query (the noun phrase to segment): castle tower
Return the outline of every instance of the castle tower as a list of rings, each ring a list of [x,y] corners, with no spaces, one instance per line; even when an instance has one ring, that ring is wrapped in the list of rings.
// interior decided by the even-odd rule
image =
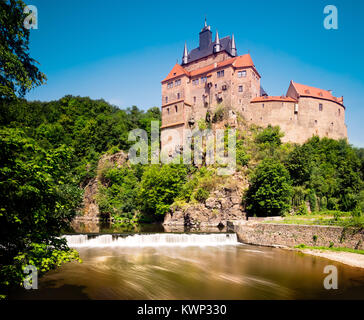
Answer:
[[[199,34],[199,46],[200,50],[203,50],[208,48],[212,41],[212,33],[210,29],[210,26],[207,25],[206,19],[205,17],[205,22],[204,27]]]

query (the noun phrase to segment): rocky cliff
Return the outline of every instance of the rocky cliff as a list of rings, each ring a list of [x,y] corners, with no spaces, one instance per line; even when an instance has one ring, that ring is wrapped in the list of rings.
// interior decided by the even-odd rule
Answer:
[[[97,172],[96,177],[90,180],[84,189],[83,204],[81,213],[78,217],[78,219],[87,220],[99,220],[100,216],[99,207],[96,201],[95,197],[98,191],[98,185],[104,183],[100,179],[100,172],[107,166],[115,166],[120,167],[126,163],[128,159],[128,155],[122,151],[120,151],[114,154],[104,154],[100,159],[98,163]]]
[[[202,203],[190,203],[183,205],[172,205],[170,212],[166,214],[163,225],[168,226],[184,226],[193,228],[206,227],[226,227],[227,221],[231,221],[245,219],[246,214],[242,204],[242,198],[244,190],[249,186],[245,176],[241,172],[237,172],[230,178],[226,184],[220,186],[210,194],[209,198]]]

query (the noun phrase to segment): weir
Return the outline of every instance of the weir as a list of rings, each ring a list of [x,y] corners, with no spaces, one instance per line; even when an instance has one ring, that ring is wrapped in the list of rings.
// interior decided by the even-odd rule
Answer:
[[[186,234],[159,233],[155,234],[133,234],[135,235],[112,234],[98,235],[96,236],[84,234],[76,235],[65,235],[61,237],[66,239],[69,246],[74,248],[79,247],[132,247],[177,246],[183,247],[192,246],[197,246],[201,247],[210,246],[235,245],[240,244],[235,233],[197,234]]]

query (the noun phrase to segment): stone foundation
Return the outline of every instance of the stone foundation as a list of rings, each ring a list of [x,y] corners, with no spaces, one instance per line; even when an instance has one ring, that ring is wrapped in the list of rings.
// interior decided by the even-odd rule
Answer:
[[[345,229],[341,227],[327,226],[293,225],[285,224],[263,223],[244,221],[238,222],[228,222],[228,229],[237,233],[238,238],[240,242],[248,244],[267,246],[280,246],[293,247],[300,244],[304,244],[310,246],[323,246],[328,247],[331,245],[335,247],[343,247],[364,250],[364,230],[359,231],[352,229]]]

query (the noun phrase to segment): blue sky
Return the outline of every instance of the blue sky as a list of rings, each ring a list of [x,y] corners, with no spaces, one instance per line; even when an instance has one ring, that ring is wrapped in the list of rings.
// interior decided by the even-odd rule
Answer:
[[[249,52],[262,77],[261,84],[270,96],[285,94],[290,80],[324,89],[332,89],[335,96],[343,96],[346,107],[346,119],[350,142],[356,146],[364,147],[364,66],[363,58],[364,46],[364,0],[331,1],[313,0],[300,1],[296,0],[226,1],[170,1],[72,0],[25,0],[38,8],[38,30],[31,30],[31,56],[40,62],[40,68],[48,77],[47,84],[35,89],[27,95],[26,99],[47,101],[57,99],[67,94],[102,98],[122,108],[136,105],[143,109],[161,105],[161,92],[160,81],[165,77],[176,62],[180,63],[185,40],[189,50],[198,46],[198,34],[203,26],[205,15],[214,34],[217,28],[221,37],[234,33],[239,55]],[[338,8],[338,30],[327,30],[323,27],[324,7],[330,4]]]

